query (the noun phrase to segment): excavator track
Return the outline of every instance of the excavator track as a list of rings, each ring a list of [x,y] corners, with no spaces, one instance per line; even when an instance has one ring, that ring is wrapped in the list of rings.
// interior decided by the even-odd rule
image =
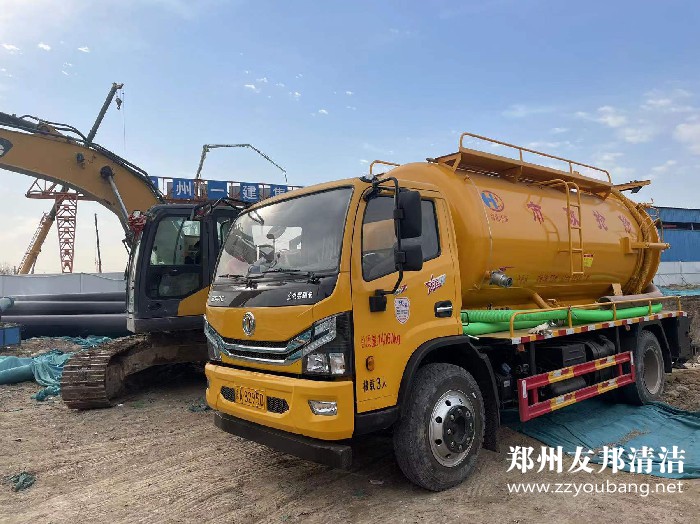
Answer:
[[[101,346],[78,352],[65,363],[61,383],[61,394],[64,402],[70,409],[85,409],[104,408],[113,406],[111,399],[121,388],[121,384],[115,382],[115,373],[110,373],[110,363],[114,364],[114,360],[121,354],[127,353],[140,345],[148,343],[147,336],[138,335],[115,340]]]
[[[116,339],[101,346],[78,352],[65,363],[61,383],[61,393],[64,403],[71,409],[85,410],[111,407],[124,389],[127,377],[151,366],[165,364],[202,361],[206,360],[206,343],[202,332],[192,332],[184,336],[178,334],[178,343],[173,343],[175,337],[164,334],[137,335]]]

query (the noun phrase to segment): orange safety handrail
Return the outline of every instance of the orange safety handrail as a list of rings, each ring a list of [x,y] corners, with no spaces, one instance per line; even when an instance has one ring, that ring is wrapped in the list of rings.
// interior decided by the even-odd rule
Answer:
[[[566,306],[544,309],[536,309],[519,311],[513,312],[509,320],[509,331],[511,338],[514,337],[514,325],[516,317],[530,314],[544,312],[567,310],[567,328],[573,328],[572,309],[599,309],[604,306],[612,306],[613,316],[613,321],[617,320],[617,309],[620,304],[648,303],[648,315],[654,315],[652,308],[654,302],[658,302],[676,300],[677,312],[682,312],[681,305],[681,296],[668,296],[666,297],[658,297],[637,299],[621,300],[617,302],[598,303],[570,306]]]
[[[523,152],[529,153],[553,159],[568,163],[569,167],[569,171],[571,175],[581,174],[574,171],[573,166],[585,167],[600,172],[604,173],[607,177],[609,183],[612,183],[611,176],[608,171],[601,168],[542,152],[515,145],[472,133],[465,132],[460,135],[459,146],[460,150],[465,149],[463,143],[465,137],[469,137],[478,139],[519,150],[519,160],[524,163]]]
[[[372,176],[373,174],[373,168],[375,164],[387,165],[388,166],[400,167],[401,164],[379,160],[375,160],[370,164],[369,169],[369,175]]]

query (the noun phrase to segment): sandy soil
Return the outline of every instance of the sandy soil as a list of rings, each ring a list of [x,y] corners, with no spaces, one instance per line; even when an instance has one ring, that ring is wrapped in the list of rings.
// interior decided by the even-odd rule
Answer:
[[[7,484],[0,485],[0,522],[187,522],[191,521],[256,522],[327,522],[339,519],[350,522],[420,522],[463,521],[511,523],[542,522],[586,522],[614,516],[616,523],[665,522],[687,522],[700,512],[700,480],[682,482],[682,493],[652,494],[645,498],[637,494],[514,494],[508,493],[507,482],[610,482],[668,484],[673,481],[621,473],[570,474],[509,472],[508,446],[539,446],[538,442],[504,428],[501,432],[502,454],[482,450],[477,471],[463,484],[442,494],[428,493],[410,484],[400,472],[393,458],[388,437],[373,437],[359,443],[356,466],[347,473],[293,458],[226,434],[214,427],[211,412],[192,412],[187,408],[201,401],[204,384],[200,375],[180,369],[179,374],[161,373],[149,377],[152,386],[126,398],[120,407],[83,413],[70,411],[59,400],[39,403],[29,398],[38,386],[29,383],[0,387],[0,478],[25,469],[37,475],[36,484],[25,491],[14,493]],[[700,370],[686,370],[678,373],[672,384],[684,385],[686,377],[697,382]]]

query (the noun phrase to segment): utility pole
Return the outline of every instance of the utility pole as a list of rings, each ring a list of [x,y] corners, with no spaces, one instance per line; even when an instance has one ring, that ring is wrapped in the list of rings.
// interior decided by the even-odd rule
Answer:
[[[96,235],[97,257],[97,267],[98,273],[102,273],[102,267],[101,258],[100,245],[98,225],[97,219],[97,215],[95,212],[94,217],[95,229]]]

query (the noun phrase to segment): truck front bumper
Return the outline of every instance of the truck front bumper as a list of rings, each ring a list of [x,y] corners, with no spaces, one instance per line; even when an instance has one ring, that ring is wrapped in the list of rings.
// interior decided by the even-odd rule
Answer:
[[[215,412],[215,425],[226,432],[269,447],[276,450],[307,460],[340,469],[349,469],[352,463],[352,450],[350,446],[334,442],[314,439],[249,422],[221,412]]]
[[[209,363],[205,369],[208,382],[206,397],[209,406],[222,414],[216,421],[227,421],[228,428],[221,425],[222,429],[255,441],[270,445],[251,435],[254,429],[271,434],[277,434],[266,430],[273,429],[298,436],[308,437],[322,441],[337,441],[351,438],[354,430],[354,399],[353,384],[352,380],[334,381],[320,381],[289,377],[241,369]],[[267,405],[259,409],[236,402],[232,392],[241,387],[265,394]],[[334,415],[317,415],[313,413],[308,400],[336,402],[338,412]],[[246,435],[230,430],[245,427]],[[231,419],[250,422],[254,425],[239,424]]]

